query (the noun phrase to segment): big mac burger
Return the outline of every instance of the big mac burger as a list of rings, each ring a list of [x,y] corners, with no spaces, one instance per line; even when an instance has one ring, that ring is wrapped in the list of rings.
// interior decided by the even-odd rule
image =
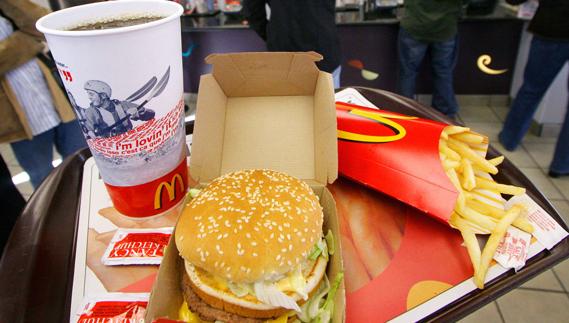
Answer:
[[[185,208],[176,227],[175,238],[176,245],[184,264],[182,283],[184,298],[191,312],[204,321],[241,322],[264,322],[271,319],[281,319],[285,322],[297,319],[303,321],[320,320],[325,322],[329,320],[335,292],[342,277],[330,284],[325,276],[329,253],[333,247],[331,235],[323,236],[323,213],[318,198],[305,182],[283,173],[269,170],[245,170],[231,173],[216,179],[207,186]]]

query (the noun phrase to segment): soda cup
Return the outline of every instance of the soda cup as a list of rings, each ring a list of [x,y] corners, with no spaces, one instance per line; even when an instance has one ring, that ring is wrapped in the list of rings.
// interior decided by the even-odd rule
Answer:
[[[51,13],[37,21],[36,26],[45,35],[78,120],[115,208],[124,215],[137,218],[145,218],[160,214],[176,205],[183,199],[188,186],[186,156],[183,90],[183,78],[180,17],[183,12],[183,7],[174,2],[154,0],[137,0],[133,1],[109,1],[74,7]],[[118,23],[127,26],[102,29]]]

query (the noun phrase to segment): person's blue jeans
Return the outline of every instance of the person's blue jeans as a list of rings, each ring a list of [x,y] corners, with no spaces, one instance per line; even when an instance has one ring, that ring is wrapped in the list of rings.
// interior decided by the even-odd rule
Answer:
[[[45,132],[33,137],[31,140],[22,140],[11,144],[15,156],[21,166],[29,174],[32,187],[37,188],[43,180],[52,170],[53,150],[54,145],[60,155],[64,158],[82,148],[87,147],[83,134],[76,120],[66,123],[61,123],[57,126]]]
[[[454,94],[453,81],[453,74],[457,59],[458,53],[458,35],[446,41],[438,42],[423,42],[415,39],[406,31],[400,27],[398,43],[399,65],[399,81],[398,86],[400,94],[413,99],[416,93],[416,78],[423,60],[428,51],[431,57],[431,67],[434,83],[434,87],[432,101],[432,106],[444,114],[454,117],[458,111],[458,105]]]
[[[340,87],[340,83],[341,73],[342,68],[340,64],[332,73],[334,88],[337,89]]]
[[[518,92],[505,121],[503,128],[499,135],[499,139],[505,149],[512,151],[516,149],[529,129],[534,114],[545,93],[561,69],[569,60],[569,42],[549,40],[534,36],[530,49],[527,63],[525,68],[523,84]],[[569,173],[569,114],[566,114],[553,159],[550,170],[561,173]]]

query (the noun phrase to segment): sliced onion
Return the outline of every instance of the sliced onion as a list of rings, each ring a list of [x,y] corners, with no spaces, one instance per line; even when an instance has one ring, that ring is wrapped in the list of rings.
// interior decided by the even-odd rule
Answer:
[[[301,309],[293,298],[280,291],[274,284],[269,284],[262,282],[258,282],[254,284],[255,296],[262,302],[269,305],[281,307],[288,309],[294,310],[297,312],[301,312]]]

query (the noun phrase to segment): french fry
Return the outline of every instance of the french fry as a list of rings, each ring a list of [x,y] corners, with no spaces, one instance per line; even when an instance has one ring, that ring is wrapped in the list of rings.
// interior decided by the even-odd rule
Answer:
[[[534,228],[532,224],[526,219],[521,217],[517,217],[512,224],[515,228],[516,227],[521,230],[531,234],[534,232]]]
[[[489,234],[492,232],[491,231],[480,226],[462,217],[455,212],[452,213],[454,214],[450,217],[459,217],[462,221],[461,223],[466,227],[467,227],[476,234]],[[452,225],[455,227],[457,226]],[[450,224],[450,219],[449,222]]]
[[[466,201],[458,176],[455,170],[451,168],[452,169],[445,169],[447,175],[459,193],[457,198],[457,202],[455,208],[456,210],[460,210],[464,209]]]
[[[468,144],[476,144],[474,145],[481,144],[487,144],[488,142],[488,138],[484,136],[475,133],[469,132],[465,132],[461,133],[452,135],[452,138],[459,140]]]
[[[483,170],[491,174],[497,174],[498,172],[496,166],[492,165],[488,161],[471,149],[468,145],[450,137],[447,143],[448,147],[454,150],[460,154],[465,158],[469,159],[472,163],[476,164]]]
[[[470,131],[470,128],[458,126],[454,126],[450,125],[445,128],[444,127],[443,133],[445,133],[448,135],[452,135],[466,132]]]
[[[454,169],[450,169],[446,171],[446,173],[449,178],[451,182],[459,192],[459,193],[462,192],[462,188],[456,172]]]
[[[506,211],[493,206],[474,199],[467,198],[467,206],[482,214],[488,215],[496,219],[501,219],[506,213]],[[528,222],[526,218],[519,217],[511,224],[519,229],[528,233],[533,233],[534,229],[531,223]]]
[[[446,157],[456,161],[460,161],[462,159],[461,157],[458,153],[453,150],[449,148],[445,141],[446,140],[440,140],[439,145],[439,151],[446,156]]]
[[[452,226],[460,231],[466,247],[474,269],[474,281],[479,288],[483,288],[488,269],[498,246],[508,227],[512,225],[531,234],[535,228],[524,218],[519,216],[521,207],[517,205],[507,211],[500,207],[506,202],[499,194],[518,195],[524,193],[526,189],[510,185],[506,185],[495,182],[491,176],[498,173],[497,166],[504,162],[504,156],[500,156],[487,161],[483,156],[487,150],[488,138],[470,131],[469,128],[454,126],[450,126],[445,128],[441,134],[439,149],[441,163],[449,179],[458,192],[456,203],[449,222]],[[475,234],[491,234],[485,247],[481,252]]]
[[[498,223],[495,229],[488,239],[482,252],[479,271],[475,272],[474,279],[476,285],[479,289],[483,289],[486,275],[492,259],[501,240],[506,233],[507,229],[520,214],[522,209],[521,205],[514,205]]]
[[[483,178],[476,176],[476,187],[484,189],[493,190],[505,194],[512,195],[517,196],[515,195],[520,195],[525,193],[525,188],[523,188],[511,185],[500,184],[488,179]]]
[[[462,173],[462,187],[467,190],[469,191],[475,188],[476,184],[474,173],[471,162],[467,159],[462,159],[461,161]]]
[[[475,234],[470,228],[468,223],[457,215],[455,212],[451,217],[450,221],[452,225],[456,227],[460,231],[462,236],[470,258],[472,263],[475,275],[479,270],[479,266],[481,258],[481,252],[480,247]]]
[[[442,161],[443,165],[443,168],[446,170],[452,169],[456,169],[461,166],[460,162],[454,160],[446,159]]]
[[[502,155],[503,156],[499,156],[492,159],[488,160],[489,163],[495,166],[497,166],[501,164],[504,160],[504,156]]]
[[[492,217],[497,219],[501,219],[506,213],[506,211],[502,209],[496,207],[485,203],[475,199],[467,198],[467,206],[475,210],[476,211],[481,213]]]
[[[491,232],[495,229],[496,225],[495,219],[484,215],[466,206],[461,210],[456,210],[459,215],[468,220],[474,223]]]

